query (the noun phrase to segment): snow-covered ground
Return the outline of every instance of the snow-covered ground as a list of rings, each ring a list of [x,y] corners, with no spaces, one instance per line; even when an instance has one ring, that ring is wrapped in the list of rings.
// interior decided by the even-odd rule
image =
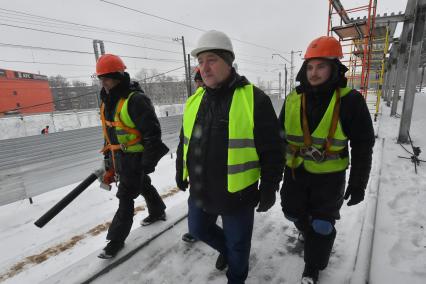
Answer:
[[[398,159],[398,155],[409,155],[395,142],[400,120],[389,116],[389,108],[383,105],[378,127],[378,137],[375,149],[374,165],[366,201],[355,207],[342,206],[342,218],[337,224],[338,233],[329,266],[320,276],[320,283],[350,283],[354,270],[363,267],[362,273],[370,276],[370,283],[426,283],[426,182],[426,164],[421,164],[416,175],[413,166],[409,160]],[[96,183],[84,192],[68,207],[41,230],[32,223],[70,190],[72,185],[38,196],[31,206],[26,200],[0,207],[0,234],[2,253],[0,257],[0,282],[9,283],[43,283],[71,265],[83,259],[102,265],[102,260],[96,258],[96,254],[105,244],[107,222],[111,219],[117,207],[114,188],[111,192],[101,190]],[[181,236],[188,229],[185,219],[150,243],[126,261],[102,276],[94,283],[226,283],[226,275],[213,267],[218,254],[200,241],[190,246],[180,240]],[[256,213],[249,273],[247,283],[298,283],[303,269],[303,252],[291,223],[284,219],[278,199],[276,205],[266,213]],[[161,161],[157,170],[152,176],[154,184],[164,196],[169,212],[174,215],[185,215],[187,194],[174,190],[174,159],[168,156]],[[426,147],[426,112],[426,94],[418,94],[410,132],[416,146]],[[365,248],[359,244],[370,240],[360,241],[360,236],[370,229],[373,233],[373,248],[371,254],[371,267],[368,268],[370,251],[362,252],[368,259],[359,259],[359,251]],[[140,207],[136,215],[131,237],[141,232],[139,221],[148,213]],[[378,205],[374,215],[375,229],[369,227],[367,212],[376,199]],[[68,271],[68,278],[62,279],[63,283],[74,283],[79,282]],[[137,198],[136,206],[144,206],[143,198]],[[426,159],[426,155],[422,153],[419,158]]]
[[[385,142],[379,191],[376,224],[374,238],[371,277],[372,283],[426,283],[426,163],[422,162],[418,169],[418,175],[414,171],[414,165],[409,160],[398,158],[398,156],[411,157],[397,142],[400,119],[390,116],[390,108],[384,106],[378,134]],[[416,95],[410,133],[415,146],[420,146],[422,151],[419,158],[426,161],[426,93],[420,93]],[[407,150],[412,151],[410,145],[403,145]],[[403,107],[400,101],[399,108]]]

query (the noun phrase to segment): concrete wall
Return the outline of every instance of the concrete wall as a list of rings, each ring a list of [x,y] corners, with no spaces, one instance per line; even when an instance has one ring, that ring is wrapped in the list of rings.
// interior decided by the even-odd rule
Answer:
[[[23,137],[34,135],[40,135],[41,130],[47,125],[49,125],[49,132],[51,133],[83,128],[99,126],[100,122],[99,113],[97,109],[90,110],[71,112],[49,113],[24,116],[2,117],[0,119],[0,140]],[[172,116],[183,114],[184,104],[177,104],[175,105],[169,105],[155,106],[155,111],[159,117]]]

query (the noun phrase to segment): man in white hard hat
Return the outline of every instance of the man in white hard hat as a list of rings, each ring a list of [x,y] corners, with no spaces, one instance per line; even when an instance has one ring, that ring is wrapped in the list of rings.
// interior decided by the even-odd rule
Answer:
[[[179,188],[184,191],[190,184],[188,220],[190,234],[217,250],[219,254],[216,264],[217,269],[222,270],[229,266],[226,275],[229,283],[244,283],[248,273],[254,214],[254,209],[258,203],[257,212],[265,212],[275,204],[275,194],[282,176],[283,167],[281,143],[278,121],[270,100],[261,90],[254,86],[244,77],[239,75],[232,66],[235,56],[231,41],[224,33],[217,31],[209,31],[201,36],[196,47],[191,53],[198,61],[201,74],[205,87],[197,89],[196,93],[190,97],[186,103],[180,140],[177,152],[176,172],[176,181]],[[215,223],[219,215],[222,219],[222,228]]]

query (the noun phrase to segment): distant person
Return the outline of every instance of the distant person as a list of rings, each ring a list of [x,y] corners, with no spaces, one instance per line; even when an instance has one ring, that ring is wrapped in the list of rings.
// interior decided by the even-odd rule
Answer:
[[[201,88],[199,87],[204,87],[204,83],[201,76],[200,69],[197,67],[195,70],[194,81],[196,89]],[[189,232],[187,233],[186,233],[182,236],[182,240],[189,243],[193,243],[196,242],[196,238],[194,238]]]
[[[48,135],[49,131],[49,126],[48,125],[43,129],[41,130],[41,134]]]
[[[199,87],[204,87],[204,83],[202,79],[201,72],[200,74],[200,69],[197,67],[195,70],[194,81],[196,89],[201,88]]]
[[[280,124],[284,131],[286,146],[286,165],[281,192],[281,203],[284,214],[299,229],[304,240],[304,260],[305,264],[301,282],[305,284],[315,284],[318,280],[319,272],[327,267],[336,235],[335,222],[341,217],[339,212],[345,198],[349,199],[348,206],[356,205],[363,200],[370,173],[372,158],[372,151],[375,141],[374,131],[370,114],[364,98],[358,91],[348,87],[345,75],[348,69],[338,60],[343,57],[342,48],[338,40],[332,37],[322,36],[312,41],[306,51],[303,64],[295,79],[301,83],[286,98],[280,116]],[[346,169],[351,165],[348,183],[345,194]]]
[[[204,88],[199,88],[186,102],[183,118],[183,125],[177,151],[176,168],[176,180],[178,188],[185,191],[189,184],[188,213],[189,233],[219,252],[215,267],[221,271],[228,267],[226,274],[229,284],[245,283],[249,270],[249,260],[254,220],[254,212],[257,205],[257,212],[265,212],[273,206],[282,176],[283,164],[283,155],[278,121],[270,99],[265,93],[238,74],[232,66],[235,56],[231,41],[223,32],[212,30],[201,35],[196,48],[190,52],[198,61]],[[222,220],[222,227],[216,224],[219,215]]]
[[[109,242],[98,257],[106,259],[114,257],[123,247],[125,240],[129,234],[132,226],[134,213],[134,199],[141,195],[145,198],[149,216],[142,220],[141,225],[145,226],[160,220],[166,220],[165,205],[155,187],[151,184],[151,180],[148,174],[153,173],[158,162],[168,151],[167,146],[162,142],[160,124],[151,101],[144,93],[137,82],[132,82],[128,73],[124,71],[126,67],[120,57],[110,54],[105,54],[100,57],[96,65],[96,73],[103,87],[100,94],[102,101],[100,113],[101,117],[105,141],[103,150],[105,162],[105,173],[102,179],[103,184],[110,184],[118,181],[118,190],[116,195],[119,200],[119,207],[108,230],[107,238]]]

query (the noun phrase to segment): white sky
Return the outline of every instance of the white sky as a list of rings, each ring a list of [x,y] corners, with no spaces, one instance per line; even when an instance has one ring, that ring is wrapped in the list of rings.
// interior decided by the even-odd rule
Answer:
[[[100,39],[171,51],[163,52],[105,42],[106,52],[129,56],[156,58],[163,61],[153,60],[123,58],[132,76],[142,68],[153,69],[163,72],[183,66],[182,46],[171,39],[184,35],[188,54],[193,49],[202,31],[182,26],[112,5],[99,0],[44,0],[36,1],[26,0],[12,1],[0,0],[0,43],[13,44],[93,52],[92,39]],[[232,38],[240,73],[256,83],[259,76],[264,80],[277,80],[279,71],[282,71],[285,61],[277,57],[272,58],[272,53],[279,53],[290,60],[290,50],[305,50],[307,45],[313,38],[326,34],[327,26],[328,0],[305,0],[293,1],[271,0],[258,1],[226,0],[207,1],[203,0],[194,0],[168,1],[164,0],[148,1],[144,0],[134,1],[108,0],[114,3],[179,22],[205,30],[216,29],[225,32]],[[77,54],[7,47],[0,45],[0,68],[52,75],[60,74],[71,79],[88,80],[94,70],[95,60],[93,54]],[[91,32],[67,28],[62,24],[53,24],[37,18],[38,24],[28,17],[22,18],[1,9],[11,10],[88,25],[147,35],[155,40],[118,34]],[[408,0],[378,0],[378,14],[404,11]],[[53,31],[87,37],[91,39],[83,39],[7,26],[5,24]],[[341,0],[346,9],[368,4],[369,0]],[[239,42],[235,38],[270,48],[262,48]],[[82,65],[82,66],[40,64],[33,61],[42,62]],[[169,74],[183,78],[183,68]],[[300,57],[296,56],[296,72],[301,63]],[[6,61],[29,61],[32,63],[4,62]]]

